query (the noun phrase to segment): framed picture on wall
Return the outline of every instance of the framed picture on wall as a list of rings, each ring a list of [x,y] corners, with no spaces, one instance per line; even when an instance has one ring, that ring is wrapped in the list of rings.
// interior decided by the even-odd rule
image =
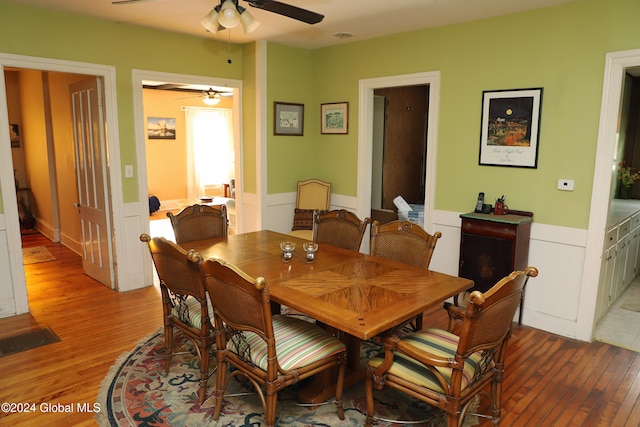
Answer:
[[[304,104],[300,104],[279,102],[274,102],[274,135],[287,135],[302,136],[304,128]]]
[[[176,139],[176,118],[151,117],[147,117],[147,130],[149,139]]]
[[[521,89],[490,91],[483,91],[481,130],[479,165],[504,166],[537,168],[537,159],[539,143],[540,115],[543,88],[532,88],[530,89]]]
[[[10,129],[10,135],[11,147],[20,147],[20,136],[19,125],[17,124],[11,124],[9,125]]]
[[[342,102],[340,103],[329,103],[321,104],[321,134],[348,134],[348,102]]]

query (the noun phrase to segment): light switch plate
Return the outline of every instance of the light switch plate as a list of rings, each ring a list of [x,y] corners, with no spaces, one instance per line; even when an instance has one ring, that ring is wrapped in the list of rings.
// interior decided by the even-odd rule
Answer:
[[[133,169],[133,165],[125,165],[125,178],[133,178],[134,174]]]
[[[567,191],[573,191],[574,189],[574,180],[564,179],[558,179],[558,184],[557,188],[560,190]]]

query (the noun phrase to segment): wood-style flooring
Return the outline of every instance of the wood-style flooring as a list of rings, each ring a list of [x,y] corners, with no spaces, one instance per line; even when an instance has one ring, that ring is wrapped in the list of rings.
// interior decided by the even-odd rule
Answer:
[[[35,413],[0,413],[0,426],[95,426],[94,414],[75,411],[68,413],[45,412],[52,405],[93,404],[107,370],[121,353],[131,350],[136,342],[162,325],[159,290],[154,286],[124,293],[112,291],[83,275],[80,257],[59,244],[54,244],[38,234],[24,237],[24,247],[44,245],[55,255],[56,261],[25,266],[31,314],[0,319],[0,337],[40,327],[51,327],[60,338],[60,342],[0,358],[0,402],[29,403],[36,408]],[[640,426],[640,353],[598,342],[588,343],[568,339],[527,327],[514,325],[513,336],[509,344],[503,394],[503,426]],[[443,310],[437,309],[425,316],[425,324],[445,327],[446,320]],[[481,425],[491,425],[486,420]]]

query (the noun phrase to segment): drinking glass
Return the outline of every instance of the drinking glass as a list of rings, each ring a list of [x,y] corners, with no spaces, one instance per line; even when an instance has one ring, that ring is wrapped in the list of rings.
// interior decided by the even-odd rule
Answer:
[[[280,243],[280,247],[282,251],[282,261],[284,262],[288,262],[292,259],[293,255],[293,251],[295,250],[295,242],[285,241]]]
[[[304,243],[303,244],[303,248],[305,252],[306,256],[306,260],[309,262],[314,262],[316,258],[316,253],[318,248],[318,244],[314,242],[306,242]]]

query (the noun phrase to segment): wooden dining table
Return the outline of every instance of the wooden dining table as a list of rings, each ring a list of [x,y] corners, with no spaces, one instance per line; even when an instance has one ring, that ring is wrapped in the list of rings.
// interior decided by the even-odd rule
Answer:
[[[307,263],[302,246],[305,240],[289,235],[266,230],[207,240],[182,243],[182,248],[197,250],[204,258],[219,258],[235,265],[254,278],[264,277],[269,287],[272,301],[302,313],[327,326],[346,343],[348,350],[348,367],[351,374],[347,380],[346,385],[362,377],[363,372],[360,366],[360,343],[391,329],[401,326],[416,316],[473,286],[473,282],[467,279],[422,269],[398,262],[336,247],[328,244],[319,243],[315,261]],[[335,376],[332,385],[327,379],[318,378],[315,384],[299,394],[299,400],[309,403],[319,403],[332,396],[335,391]],[[280,245],[284,240],[296,243],[293,259],[287,262],[282,261]]]

